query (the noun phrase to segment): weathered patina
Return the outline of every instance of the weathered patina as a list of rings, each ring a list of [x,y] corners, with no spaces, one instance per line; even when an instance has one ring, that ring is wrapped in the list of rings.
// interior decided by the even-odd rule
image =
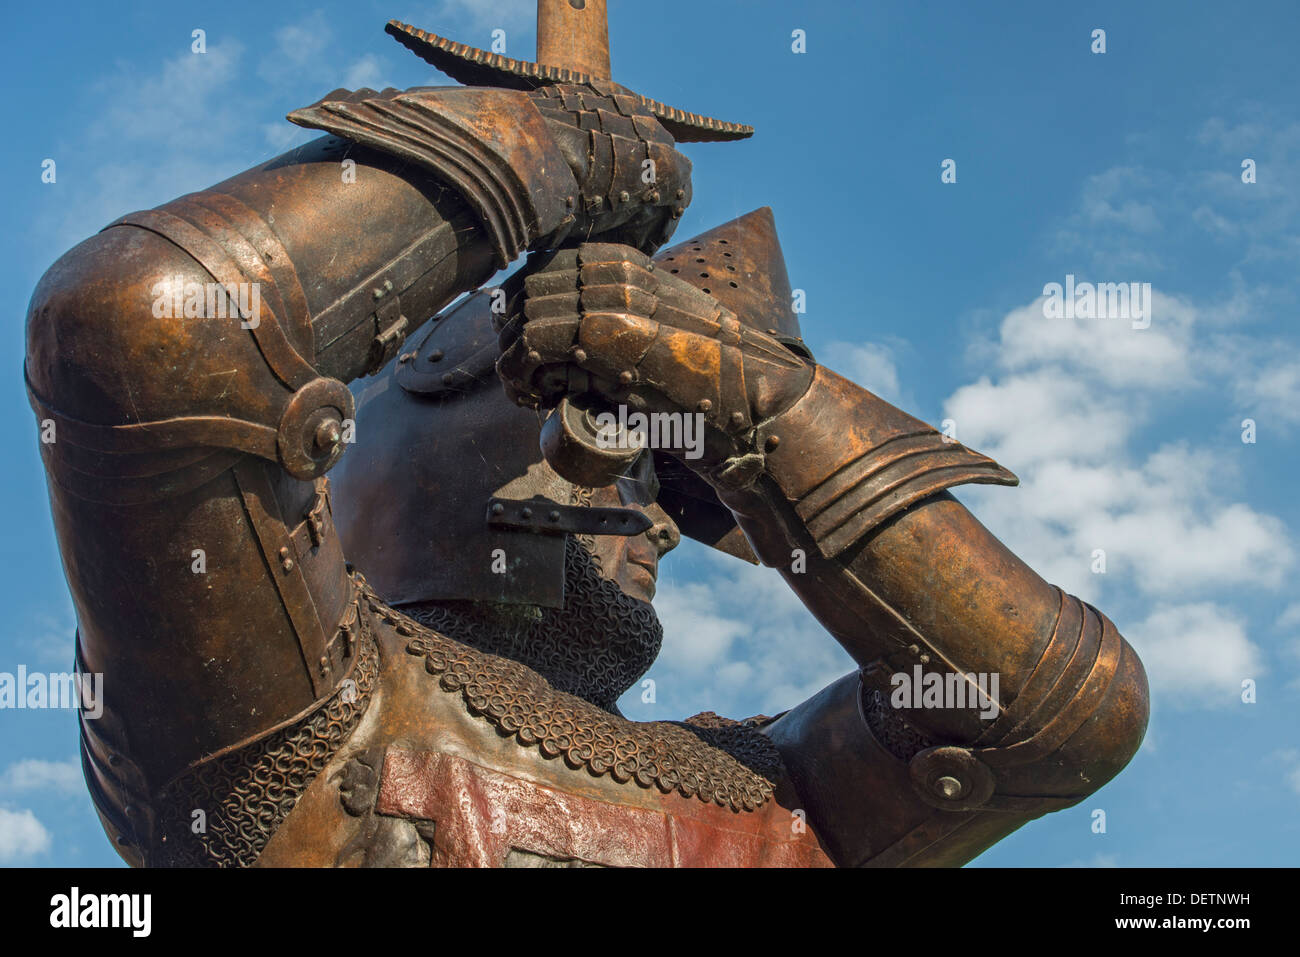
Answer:
[[[1012,473],[822,366],[803,343],[772,213],[766,207],[664,250],[691,198],[690,165],[676,143],[744,138],[752,129],[662,105],[612,81],[604,0],[540,0],[538,64],[505,59],[393,21],[387,32],[465,87],[336,91],[289,117],[327,135],[214,187],[120,219],[64,255],[39,282],[28,311],[26,380],[37,419],[56,441],[41,444],[58,540],[78,616],[77,668],[107,675],[104,716],[81,720],[83,765],[95,805],[120,854],[133,865],[490,866],[903,866],[962,864],[1031,819],[1082,800],[1121,770],[1141,743],[1149,708],[1142,664],[1105,615],[1043,581],[945,491],[966,482],[1016,484]],[[857,663],[855,671],[776,718],[629,722],[614,703],[652,664],[663,636],[652,605],[657,564],[684,534],[777,573]],[[653,450],[602,442],[598,417],[619,408],[699,427],[669,432]],[[897,674],[928,676],[972,694],[946,707],[896,707],[889,692]],[[967,687],[990,673],[1000,679],[995,701]],[[523,254],[526,262],[499,287],[481,287]]]

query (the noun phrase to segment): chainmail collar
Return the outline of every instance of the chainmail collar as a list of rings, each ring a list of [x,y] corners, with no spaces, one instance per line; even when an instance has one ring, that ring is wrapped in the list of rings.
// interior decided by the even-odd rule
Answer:
[[[565,608],[553,609],[456,601],[420,603],[402,607],[401,611],[433,630],[478,650],[519,662],[544,677],[555,689],[581,698],[612,714],[620,714],[615,702],[651,668],[662,646],[663,628],[651,604],[629,597],[616,583],[602,576],[597,557],[583,539],[569,536],[565,554]]]

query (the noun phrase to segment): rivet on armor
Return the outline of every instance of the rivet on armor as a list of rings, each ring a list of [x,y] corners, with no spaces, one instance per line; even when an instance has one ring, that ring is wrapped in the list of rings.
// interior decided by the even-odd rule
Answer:
[[[322,450],[318,442],[329,442],[333,432],[321,433],[321,427],[329,420],[341,429],[341,422],[351,418],[354,413],[354,398],[342,381],[318,377],[295,391],[283,413],[276,434],[276,447],[279,459],[288,473],[295,478],[305,480],[317,478],[332,466],[342,453],[341,442],[335,442]]]
[[[541,354],[536,350],[530,350],[527,354],[527,358],[530,363],[540,363],[541,359]]]
[[[920,663],[924,664],[928,664],[931,660],[929,654],[922,653],[919,657]]]
[[[634,379],[633,372],[625,370],[619,373],[618,379],[619,383],[626,386],[631,384]]]
[[[504,512],[504,506],[499,503],[494,503],[491,507],[491,511],[493,515],[502,515]]]
[[[939,778],[935,781],[935,785],[936,791],[948,800],[954,800],[961,796],[963,789],[962,783],[956,778],[951,776],[946,775]]]
[[[573,358],[576,363],[581,364],[586,362],[588,357],[586,351],[581,348],[576,348],[573,353]]]
[[[630,201],[630,194],[626,191],[622,191],[619,196],[620,203],[626,203]]]
[[[521,514],[522,518],[527,519],[531,519],[532,515],[532,510],[526,507],[521,510]]]
[[[744,424],[744,417],[743,413],[737,411],[730,414],[730,421],[732,425],[738,427]]]
[[[292,570],[294,565],[293,559],[290,557],[290,553],[288,547],[280,547],[279,554],[283,570],[287,572]]]
[[[697,405],[697,409],[699,412],[706,413],[712,409],[712,401],[706,398],[699,401]]]
[[[321,422],[317,427],[314,434],[314,444],[319,451],[326,453],[332,452],[338,444],[341,438],[340,422],[331,418]]]
[[[429,355],[429,361],[434,362],[438,362],[443,358],[444,354],[441,349],[433,349]]]
[[[548,520],[551,522],[558,522],[561,514],[557,511],[552,510],[552,511],[548,513]]]
[[[779,436],[773,435],[767,438],[765,442],[765,450],[769,452],[774,451],[779,446],[780,442]]]
[[[919,645],[915,644],[908,645],[908,652],[912,654],[919,654],[920,650]]]

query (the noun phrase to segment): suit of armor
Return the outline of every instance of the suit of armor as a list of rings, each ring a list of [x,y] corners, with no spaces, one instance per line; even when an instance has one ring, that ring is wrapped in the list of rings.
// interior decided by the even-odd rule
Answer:
[[[580,48],[587,71],[505,61],[397,23],[389,32],[470,87],[335,93],[290,117],[329,135],[205,191],[121,219],[59,259],[34,291],[27,322],[26,383],[40,424],[55,526],[78,617],[78,670],[105,673],[105,714],[81,720],[83,769],[106,832],[132,865],[936,865],[963,863],[1030,819],[1081,800],[1125,766],[1145,733],[1148,689],[1140,661],[1104,615],[1042,581],[944,491],[963,482],[1015,483],[1011,474],[819,365],[800,341],[771,212],[764,209],[658,254],[690,200],[689,166],[674,141],[743,137],[748,129],[668,108],[611,83],[597,43]],[[681,532],[778,571],[860,668],[778,718],[631,723],[612,703],[653,661],[657,638],[618,643],[608,636],[644,633],[654,563],[674,542]],[[594,408],[701,415],[703,450],[606,451],[583,430]],[[893,708],[894,675],[1001,676],[997,707]],[[500,625],[512,606],[531,621],[562,621],[612,581],[631,603],[592,601],[586,642],[540,646],[547,629]],[[544,40],[604,16],[604,2],[541,4]],[[529,263],[501,287],[444,308],[529,249]],[[358,406],[346,382],[378,372]]]

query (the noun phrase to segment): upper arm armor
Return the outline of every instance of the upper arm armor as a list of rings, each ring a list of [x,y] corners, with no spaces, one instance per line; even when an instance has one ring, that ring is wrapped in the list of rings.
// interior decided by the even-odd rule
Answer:
[[[417,164],[465,196],[490,236],[500,269],[529,248],[556,247],[567,237],[611,236],[642,248],[655,249],[668,239],[690,200],[690,164],[652,114],[632,96],[617,95],[612,85],[594,81],[578,86],[549,86],[533,91],[470,87],[335,91],[316,103],[288,115],[297,125],[324,130]]]

